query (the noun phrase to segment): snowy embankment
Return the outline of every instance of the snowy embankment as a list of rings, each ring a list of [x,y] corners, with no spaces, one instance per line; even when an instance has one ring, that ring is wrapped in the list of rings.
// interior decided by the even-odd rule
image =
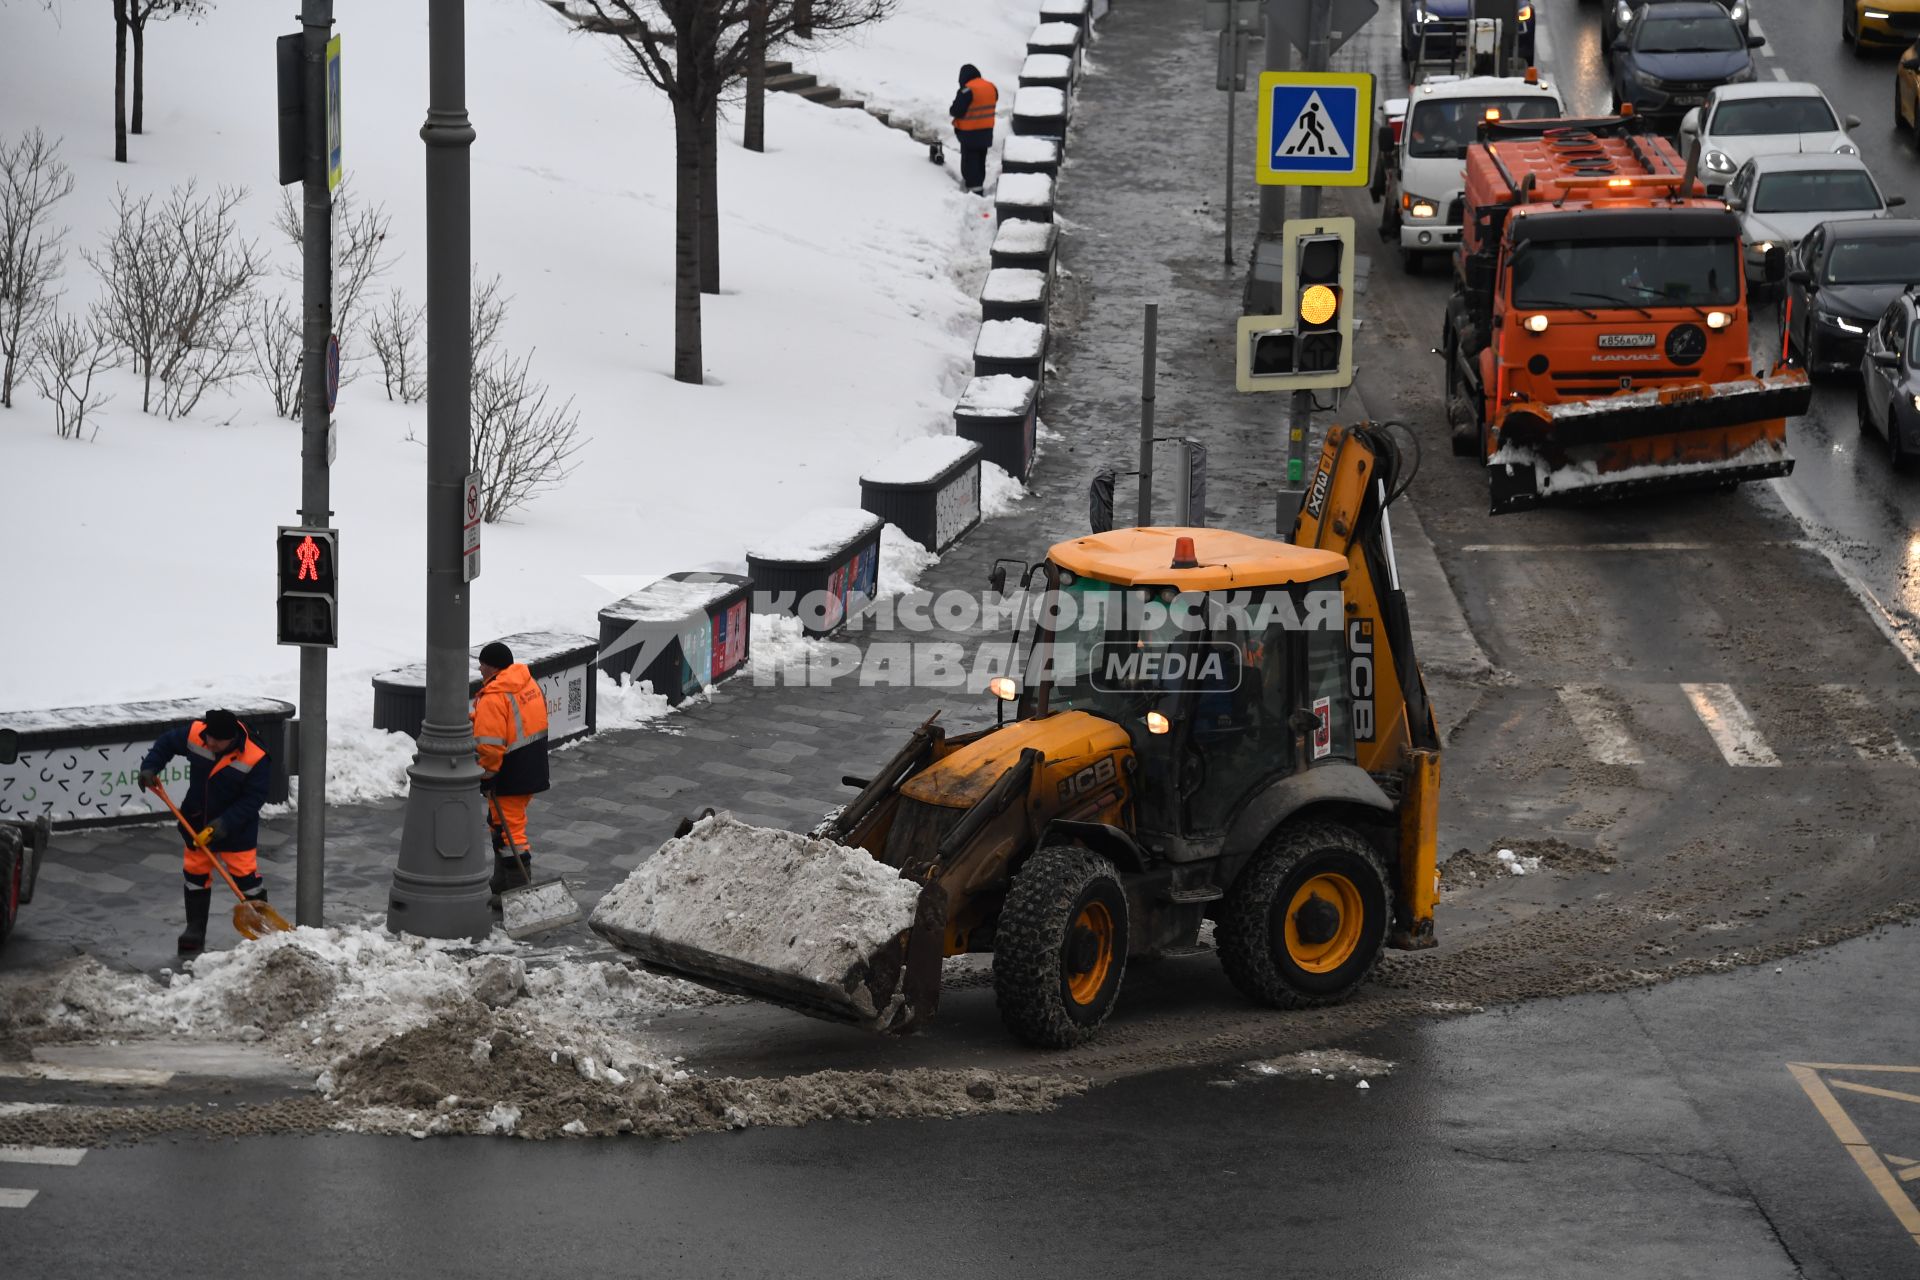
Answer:
[[[0,987],[0,1047],[107,1037],[128,1045],[155,1040],[251,1043],[313,1073],[317,1101],[271,1104],[248,1116],[199,1109],[62,1107],[0,1118],[0,1140],[86,1142],[117,1134],[209,1129],[247,1133],[322,1127],[415,1135],[496,1134],[536,1138],[634,1133],[662,1136],[757,1125],[792,1125],[829,1117],[934,1116],[1044,1109],[1086,1087],[1083,1081],[978,1070],[824,1071],[800,1076],[750,1080],[698,1075],[649,1027],[661,1014],[734,1000],[615,961],[583,961],[502,942],[476,947],[393,936],[375,921],[365,926],[293,930],[201,956],[187,973],[149,976],[112,970],[87,957]]]
[[[786,94],[769,95],[766,154],[746,153],[730,120],[720,148],[722,294],[704,299],[707,386],[672,381],[672,128],[664,100],[628,75],[615,42],[573,33],[538,0],[472,0],[468,21],[468,104],[479,138],[473,150],[474,268],[511,300],[497,341],[577,409],[586,446],[565,484],[484,531],[483,572],[472,589],[474,641],[543,627],[590,630],[598,608],[671,570],[739,570],[747,545],[811,510],[857,501],[859,471],[915,437],[949,432],[952,403],[967,382],[993,220],[906,138],[859,111],[828,111]],[[92,441],[56,439],[51,406],[24,387],[0,417],[0,472],[12,481],[0,521],[0,593],[37,620],[9,632],[0,710],[247,692],[297,701],[296,652],[273,643],[272,527],[297,521],[300,436],[251,377],[173,421],[141,412],[138,379],[119,369]],[[116,187],[162,199],[177,185],[249,187],[236,218],[271,262],[263,290],[297,302],[297,253],[276,231],[273,39],[291,25],[282,8],[220,5],[199,23],[157,22],[147,36],[147,133],[129,140],[132,164],[114,164],[103,68],[113,41],[107,5],[8,5],[0,15],[0,136],[37,128],[58,139],[76,186],[54,213],[70,229],[60,311],[81,316],[100,286],[80,252],[103,244]],[[421,658],[424,628],[424,405],[389,401],[367,343],[349,330],[331,497],[341,550],[341,646],[330,658],[330,794],[344,800],[401,790],[412,742],[371,729],[371,674]],[[424,299],[423,117],[427,26],[420,6],[377,5],[342,14],[344,163],[353,198],[390,213],[386,272],[360,306],[366,317],[396,288]],[[879,100],[942,122],[962,57],[1011,87],[1037,10],[1034,0],[904,0],[888,23],[793,58]],[[661,711],[639,694],[615,692],[613,723],[635,723]],[[988,477],[988,503],[1005,502],[1006,477]]]

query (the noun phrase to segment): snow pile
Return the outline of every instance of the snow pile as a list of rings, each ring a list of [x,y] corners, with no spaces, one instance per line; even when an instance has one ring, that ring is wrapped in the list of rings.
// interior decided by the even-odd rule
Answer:
[[[778,682],[781,672],[794,672],[804,676],[822,648],[832,642],[814,637],[806,631],[799,617],[786,614],[754,614],[751,620],[751,635],[747,663],[747,676],[756,686]]]
[[[1507,444],[1488,458],[1488,467],[1506,465],[1532,467],[1537,489],[1542,495],[1644,481],[1705,475],[1724,470],[1782,462],[1789,458],[1785,446],[1762,440],[1722,460],[1641,465],[1603,470],[1596,460],[1582,460],[1555,468],[1530,448]],[[1625,400],[1624,396],[1607,399]]]
[[[999,203],[1022,206],[1049,206],[1053,203],[1054,180],[1046,174],[1034,173],[1005,174],[999,179],[996,191],[996,198]],[[1022,89],[1023,96],[1033,89]]]
[[[992,243],[992,251],[1023,256],[1049,252],[1056,236],[1055,222],[1026,219],[1010,219],[1000,223]]]
[[[1310,1049],[1271,1059],[1249,1061],[1243,1065],[1243,1071],[1254,1077],[1322,1078],[1332,1080],[1343,1078],[1358,1079],[1363,1086],[1368,1078],[1377,1078],[1391,1074],[1395,1064],[1389,1061],[1341,1049]]]
[[[982,513],[984,518],[994,518],[1012,513],[1017,503],[1029,496],[1029,492],[1023,484],[1004,469],[991,462],[983,462],[982,467]]]
[[[975,350],[977,356],[992,359],[1026,360],[1038,358],[1044,349],[1046,338],[1046,327],[1036,322],[1018,319],[982,322]]]
[[[638,937],[728,958],[837,989],[877,951],[912,925],[921,887],[859,849],[790,832],[747,825],[723,813],[698,822],[687,835],[669,840],[601,900],[590,917],[591,928],[619,943]]]
[[[1022,65],[1021,78],[1038,81],[1055,80],[1065,80],[1071,75],[1072,61],[1068,56],[1048,53],[1030,54]],[[1018,157],[1012,144],[1016,141],[1042,141],[1037,136],[1023,135],[1009,140],[1006,150],[1007,158],[1024,158],[1024,153]],[[1051,155],[1033,157],[1038,160],[1052,159]]]
[[[651,681],[634,682],[631,675],[623,674],[618,679],[601,670],[597,675],[597,730],[601,732],[632,729],[649,725],[671,714],[674,708],[665,695],[653,692]]]
[[[1004,374],[992,374],[973,378],[967,385],[956,407],[963,413],[979,416],[1004,416],[1024,413],[1033,398],[1036,383],[1033,378]]]
[[[874,465],[862,470],[862,482],[887,485],[915,484],[929,482],[980,448],[977,444],[950,434],[923,437],[909,442]]]
[[[1541,859],[1536,856],[1522,856],[1507,848],[1500,848],[1496,853],[1499,869],[1507,874],[1518,876],[1537,872],[1541,865]]]
[[[1042,0],[1040,11],[1044,19],[1062,16],[1072,19],[1084,19],[1090,10],[1091,0]],[[1051,24],[1055,25],[1072,25],[1070,24]]]
[[[1044,295],[1046,287],[1046,275],[1043,271],[1021,268],[1001,268],[990,270],[981,297],[983,302],[1020,303],[1038,302]],[[1004,182],[1024,175],[1013,175]]]
[[[882,530],[877,589],[881,596],[896,596],[912,591],[925,570],[938,561],[938,555],[907,535],[895,525],[887,524]]]
[[[1080,36],[1080,29],[1072,23],[1062,22],[1043,22],[1033,28],[1027,40],[1027,45],[1045,48],[1065,48],[1070,51],[1077,46]]]
[[[836,555],[874,531],[880,519],[861,508],[828,507],[814,510],[786,527],[751,544],[747,555],[766,561],[797,562],[812,562]]]
[[[1064,118],[1066,114],[1066,97],[1064,91],[1052,87],[1030,85],[1019,88],[1015,103],[1015,115],[1031,118],[1048,119]]]
[[[1008,138],[1004,145],[1003,154],[1005,161],[1032,164],[1058,163],[1060,156],[1060,143],[1058,139],[1041,135],[1015,135]],[[1044,59],[1055,59],[1064,66],[1069,63],[1066,58],[1053,55],[1034,55],[1028,63]]]

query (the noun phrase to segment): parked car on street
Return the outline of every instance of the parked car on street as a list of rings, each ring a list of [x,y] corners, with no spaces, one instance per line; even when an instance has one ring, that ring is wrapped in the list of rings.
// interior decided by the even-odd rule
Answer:
[[[1856,56],[1864,57],[1874,51],[1907,46],[1920,36],[1920,0],[1841,0],[1841,40],[1852,45]]]
[[[1920,147],[1920,40],[1916,40],[1902,55],[1895,70],[1894,122],[1896,130],[1907,129],[1916,147]]]
[[[1783,308],[1784,352],[1789,363],[1801,365],[1813,373],[1854,373],[1859,368],[1866,335],[1892,302],[1912,285],[1920,285],[1920,221],[1907,218],[1871,218],[1826,221],[1810,230],[1790,256]]]
[[[1662,123],[1676,122],[1687,110],[1704,105],[1710,92],[1721,85],[1751,81],[1756,75],[1749,49],[1765,44],[1764,37],[1745,35],[1718,4],[1695,0],[1667,4],[1627,28],[1613,44],[1612,91],[1615,112],[1624,104],[1631,105],[1635,113]]]
[[[1740,218],[1748,281],[1762,282],[1767,251],[1775,246],[1789,251],[1820,223],[1839,218],[1882,218],[1890,208],[1905,204],[1904,196],[1885,197],[1859,155],[1783,155],[1760,156],[1746,162],[1727,186],[1723,199]]]
[[[1603,50],[1610,50],[1619,35],[1639,17],[1664,3],[1678,2],[1678,0],[1603,0],[1601,17]],[[1750,15],[1746,0],[1718,0],[1744,34],[1748,32]]]
[[[1745,161],[1759,155],[1784,153],[1859,154],[1847,131],[1861,124],[1856,116],[1840,119],[1819,87],[1810,83],[1761,81],[1723,86],[1712,91],[1704,106],[1689,110],[1680,122],[1678,142],[1682,155],[1697,141],[1701,149],[1700,174],[1711,195],[1719,193]]]
[[[1863,431],[1869,428],[1883,434],[1891,464],[1898,470],[1920,450],[1920,291],[1910,289],[1895,299],[1871,329],[1862,355],[1858,418]]]

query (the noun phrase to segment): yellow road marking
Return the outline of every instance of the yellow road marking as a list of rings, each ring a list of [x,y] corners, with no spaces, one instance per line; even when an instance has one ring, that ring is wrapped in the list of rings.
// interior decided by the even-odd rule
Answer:
[[[1835,1087],[1865,1094],[1920,1104],[1920,1094],[1908,1093],[1855,1083],[1837,1080],[1832,1082]]]
[[[1920,1074],[1920,1067],[1884,1067],[1859,1064],[1850,1065],[1787,1063],[1787,1067],[1822,1116],[1906,1232],[1920,1245],[1920,1207],[1905,1193],[1892,1169],[1867,1143],[1862,1133],[1846,1113],[1818,1073],[1821,1069],[1840,1070],[1885,1071]]]

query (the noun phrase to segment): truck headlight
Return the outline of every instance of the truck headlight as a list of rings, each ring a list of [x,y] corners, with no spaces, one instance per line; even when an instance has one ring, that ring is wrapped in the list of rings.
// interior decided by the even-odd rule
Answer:
[[[1706,322],[1709,328],[1716,331],[1727,328],[1732,322],[1733,317],[1729,313],[1717,310],[1709,312],[1706,318]]]
[[[1533,17],[1533,7],[1529,4],[1522,4],[1517,11],[1517,24],[1523,24],[1529,23]]]
[[[1703,158],[1703,166],[1706,170],[1718,174],[1733,174],[1738,167],[1734,161],[1722,151],[1716,150],[1709,150]]]
[[[1417,195],[1408,195],[1405,202],[1405,209],[1408,217],[1415,220],[1429,220],[1437,216],[1437,202]]]

